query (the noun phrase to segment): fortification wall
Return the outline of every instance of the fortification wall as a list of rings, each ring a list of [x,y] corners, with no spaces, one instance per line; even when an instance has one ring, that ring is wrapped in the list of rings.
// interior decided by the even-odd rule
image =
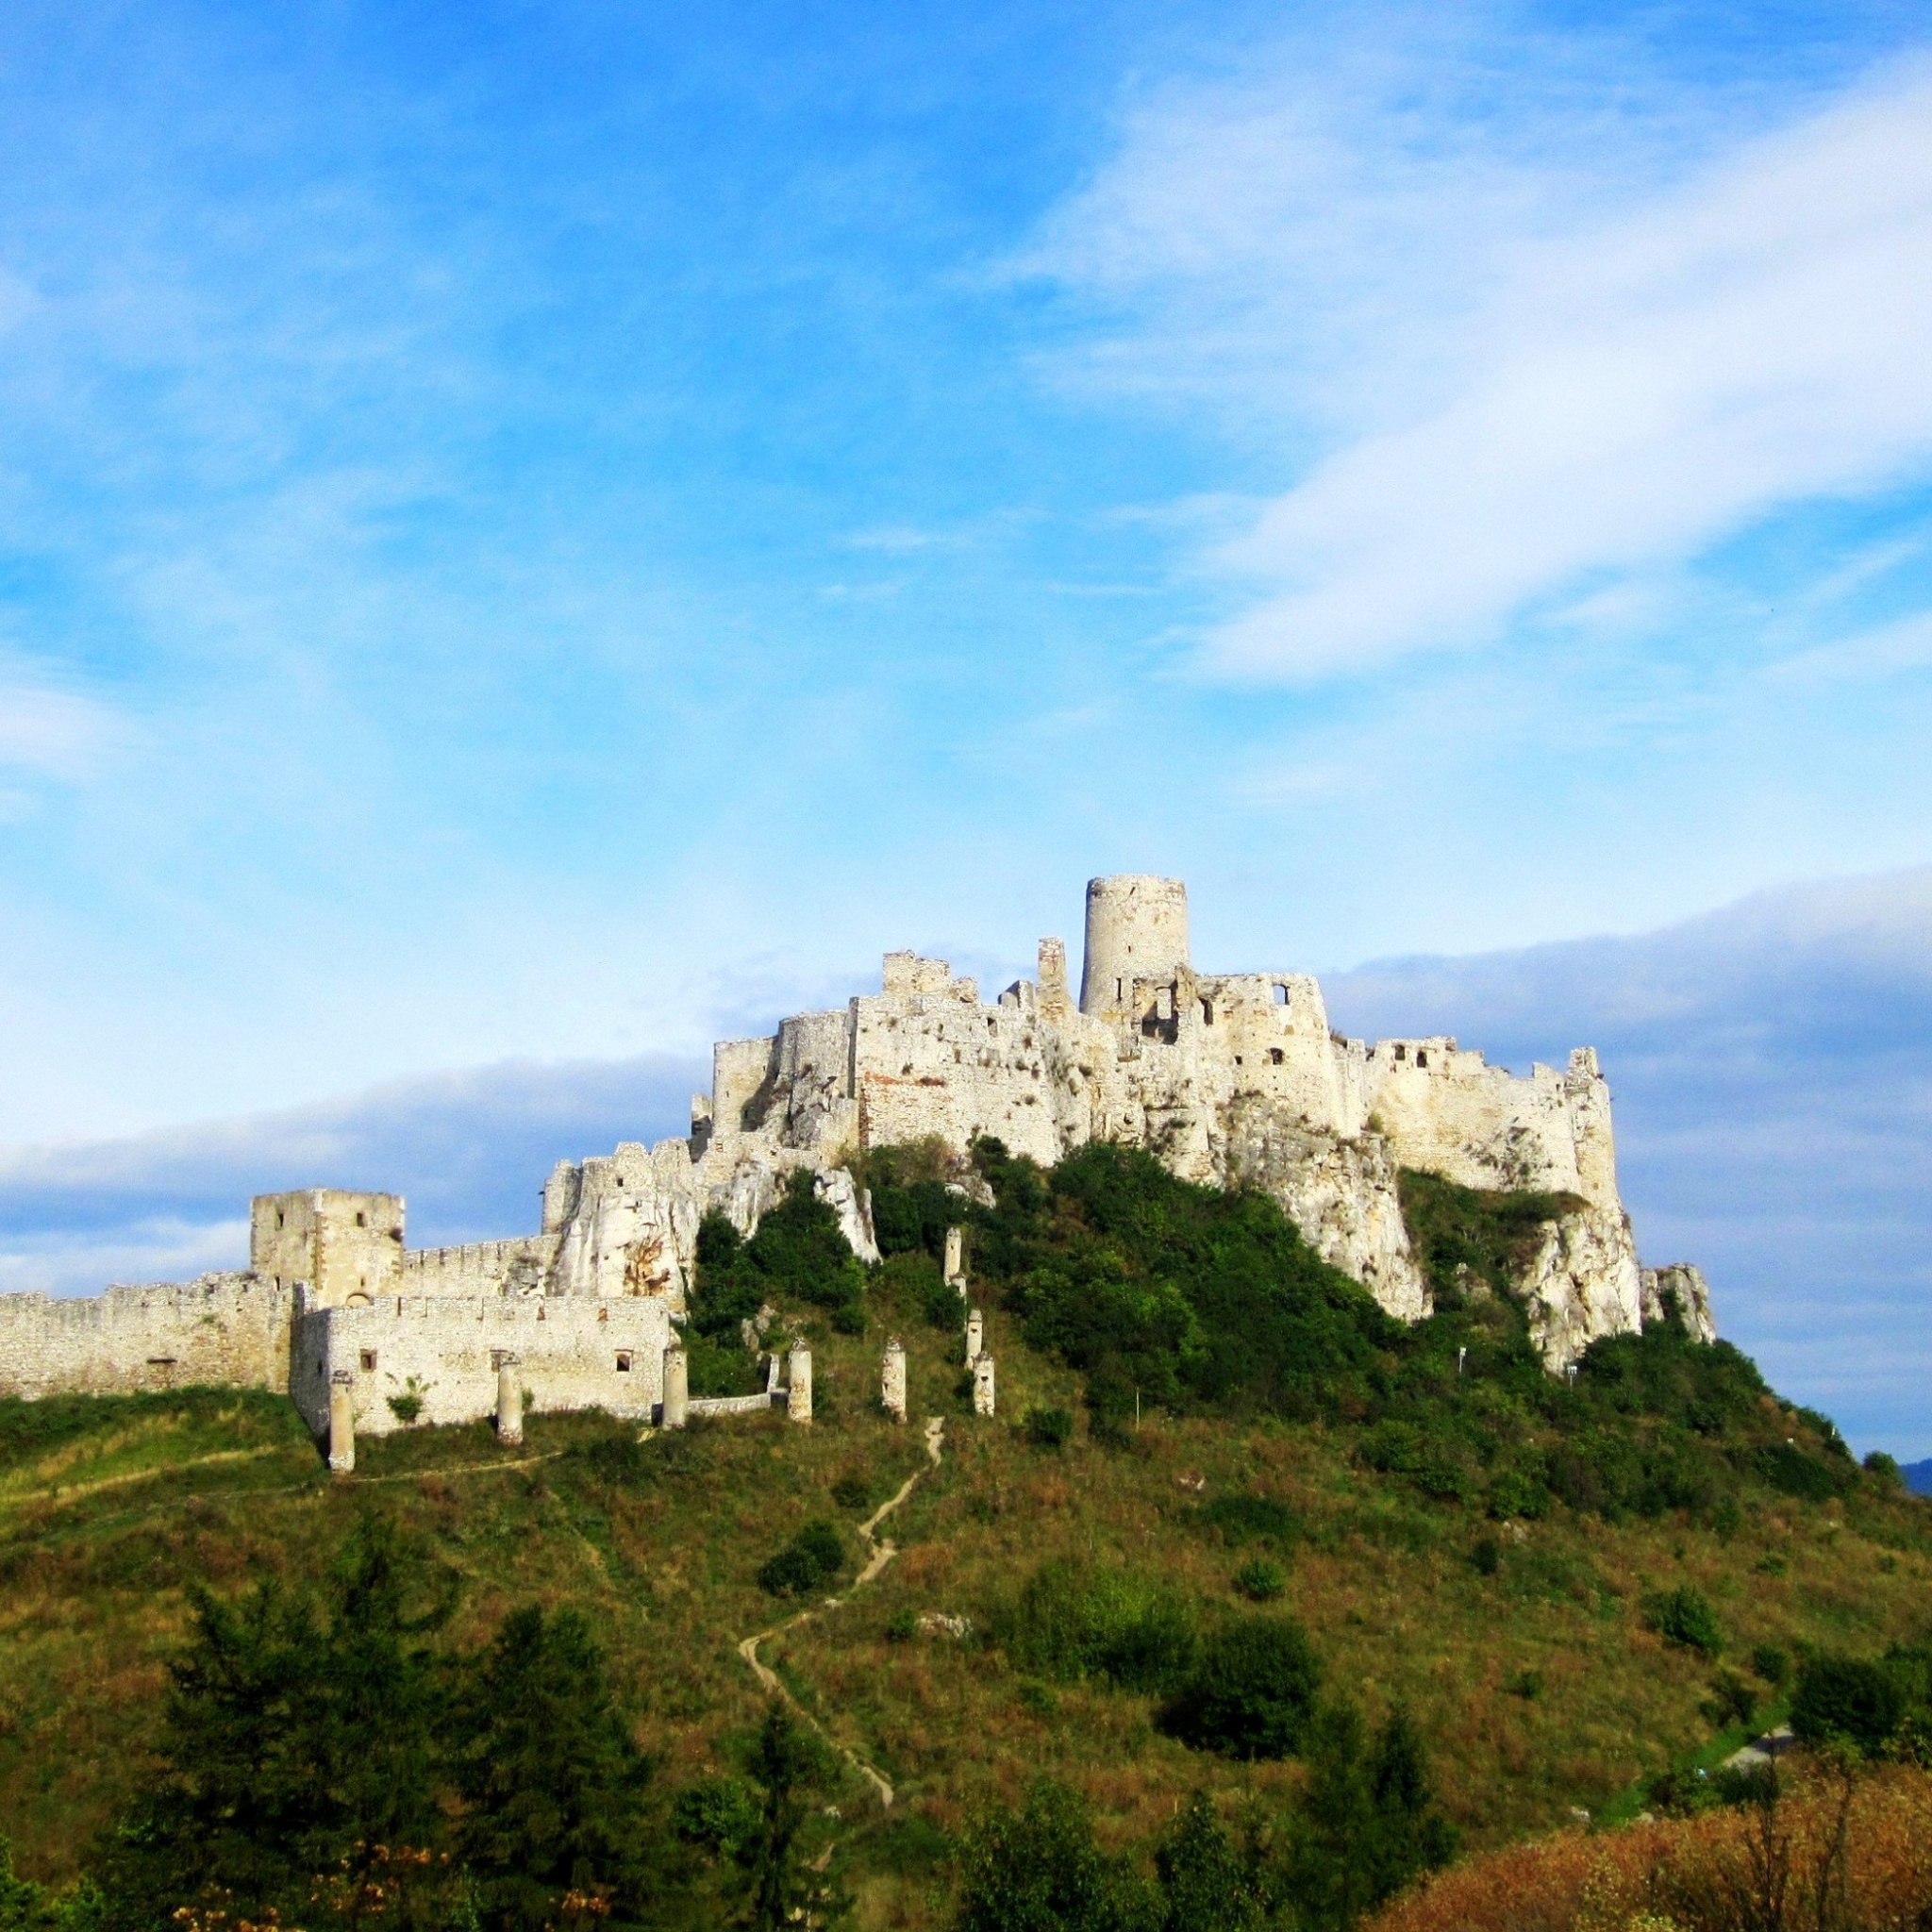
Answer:
[[[247,1274],[208,1274],[189,1284],[112,1287],[97,1297],[57,1298],[39,1293],[0,1295],[0,1394],[36,1399],[54,1393],[117,1394],[206,1385],[287,1391],[295,1291]]]
[[[669,1307],[662,1298],[512,1301],[498,1297],[400,1295],[365,1307],[305,1307],[295,1320],[288,1388],[313,1434],[327,1431],[330,1385],[338,1371],[349,1374],[358,1434],[382,1435],[407,1425],[389,1404],[411,1396],[420,1406],[415,1421],[425,1424],[461,1424],[495,1414],[499,1354],[512,1353],[531,1407],[543,1413],[602,1407],[616,1415],[646,1419],[662,1397],[662,1354],[673,1339]]]
[[[1459,1050],[1452,1036],[1378,1041],[1366,1057],[1366,1098],[1402,1165],[1434,1172],[1468,1187],[1495,1190],[1529,1190],[1574,1192],[1602,1209],[1619,1209],[1607,1091],[1591,1049],[1578,1049],[1565,1073],[1539,1064],[1525,1079],[1487,1064],[1480,1052]]]
[[[550,1278],[562,1234],[549,1233],[442,1248],[405,1251],[392,1291],[407,1295],[438,1295],[529,1294],[542,1291]]]
[[[398,1195],[327,1189],[313,1189],[256,1197],[252,1205],[250,1270],[286,1288],[308,1282],[320,1301],[342,1303],[352,1295],[393,1291],[404,1248],[405,1203]]]

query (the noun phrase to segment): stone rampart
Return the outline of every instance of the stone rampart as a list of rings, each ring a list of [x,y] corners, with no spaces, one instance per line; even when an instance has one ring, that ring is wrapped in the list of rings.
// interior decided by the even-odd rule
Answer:
[[[519,1300],[496,1296],[397,1295],[362,1307],[316,1307],[306,1301],[294,1323],[288,1388],[318,1438],[327,1430],[330,1384],[338,1371],[350,1374],[356,1433],[382,1435],[414,1423],[462,1424],[496,1414],[500,1361],[509,1355],[530,1407],[541,1413],[602,1407],[617,1415],[648,1421],[662,1397],[663,1355],[674,1335],[663,1297]]]
[[[63,1298],[36,1293],[0,1294],[0,1394],[34,1398],[58,1393],[116,1394],[208,1385],[287,1391],[289,1383],[290,1339],[297,1291],[244,1273],[207,1274],[188,1284],[112,1287],[97,1297]]]
[[[405,1251],[392,1291],[407,1295],[528,1294],[541,1292],[549,1282],[561,1238],[559,1234],[550,1233],[451,1247]]]

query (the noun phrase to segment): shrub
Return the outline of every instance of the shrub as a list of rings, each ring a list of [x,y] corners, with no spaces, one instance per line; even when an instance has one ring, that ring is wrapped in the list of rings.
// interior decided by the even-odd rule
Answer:
[[[1232,1578],[1234,1589],[1241,1594],[1257,1603],[1276,1601],[1284,1594],[1287,1583],[1286,1572],[1278,1562],[1264,1557],[1256,1557],[1243,1563]]]
[[[1026,1441],[1036,1448],[1059,1450],[1071,1440],[1074,1430],[1074,1419],[1071,1410],[1058,1407],[1035,1407],[1028,1409],[1024,1424]]]
[[[423,1404],[421,1395],[412,1390],[387,1399],[387,1406],[397,1421],[406,1425],[414,1424],[422,1412]]]
[[[899,1643],[909,1642],[918,1633],[918,1617],[910,1607],[903,1607],[892,1613],[886,1625],[886,1635],[889,1641]]]
[[[1908,1703],[1898,1674],[1884,1663],[1823,1652],[1805,1658],[1800,1664],[1790,1717],[1793,1733],[1807,1744],[1834,1740],[1850,1743],[1870,1756],[1880,1752],[1901,1726]]]
[[[1643,1600],[1641,1610],[1643,1624],[1669,1642],[1698,1651],[1706,1656],[1716,1656],[1723,1648],[1722,1633],[1712,1607],[1701,1591],[1691,1586],[1682,1586],[1669,1591],[1654,1593]]]
[[[1086,1675],[1101,1677],[1124,1690],[1161,1690],[1179,1681],[1192,1664],[1196,1644],[1193,1618],[1186,1603],[1167,1587],[1129,1572],[1090,1573],[1059,1560],[1043,1564],[1024,1585],[1016,1603],[998,1620],[997,1632],[1015,1667],[1068,1681]]]
[[[1754,1648],[1750,1657],[1751,1668],[1760,1679],[1774,1689],[1781,1689],[1790,1677],[1790,1659],[1788,1652],[1775,1644],[1762,1644]]]
[[[706,1779],[679,1790],[672,1807],[673,1829],[679,1840],[715,1854],[735,1857],[753,1838],[759,1824],[757,1802],[748,1787],[735,1776]]]
[[[1488,1513],[1496,1520],[1523,1519],[1537,1520],[1545,1514],[1549,1501],[1548,1486],[1541,1477],[1519,1469],[1507,1469],[1498,1473],[1491,1481],[1487,1502]]]
[[[1322,1671],[1301,1624],[1288,1616],[1249,1615],[1228,1622],[1203,1645],[1198,1663],[1162,1713],[1163,1727],[1188,1744],[1237,1758],[1278,1758],[1294,1753],[1307,1731]]]
[[[838,1573],[845,1562],[845,1549],[840,1533],[833,1524],[819,1519],[803,1526],[786,1547],[763,1563],[757,1574],[759,1586],[773,1595],[799,1595],[808,1592]]]
[[[1032,1786],[1020,1811],[992,1811],[968,1834],[961,1857],[957,1932],[1127,1932],[1157,1924],[1152,1901],[1125,1860],[1111,1859],[1098,1849],[1085,1806],[1072,1790],[1042,1779]]]
[[[841,1474],[831,1485],[830,1492],[835,1502],[844,1508],[862,1510],[870,1505],[875,1492],[874,1481],[868,1472],[850,1470]]]
[[[1770,1487],[1802,1501],[1824,1502],[1838,1494],[1840,1478],[1824,1461],[1789,1443],[1777,1443],[1758,1448],[1752,1457],[1753,1469]]]
[[[1277,1499],[1244,1491],[1215,1498],[1200,1509],[1199,1519],[1203,1525],[1218,1532],[1224,1542],[1236,1548],[1251,1541],[1263,1541],[1286,1552],[1303,1536],[1302,1519],[1290,1506]]]
[[[1702,1707],[1706,1716],[1720,1729],[1737,1725],[1749,1725],[1755,1717],[1757,1706],[1757,1694],[1745,1680],[1729,1671],[1723,1671],[1712,1682],[1711,1694]]]
[[[1862,1467],[1883,1491],[1893,1493],[1900,1491],[1904,1487],[1903,1472],[1895,1457],[1884,1451],[1873,1451],[1864,1458]]]
[[[1477,1574],[1486,1577],[1494,1575],[1500,1568],[1502,1559],[1502,1546],[1494,1536],[1482,1536],[1472,1546],[1470,1559]]]
[[[862,1305],[856,1299],[841,1303],[833,1308],[830,1319],[833,1331],[846,1336],[861,1336],[866,1332],[867,1323]]]

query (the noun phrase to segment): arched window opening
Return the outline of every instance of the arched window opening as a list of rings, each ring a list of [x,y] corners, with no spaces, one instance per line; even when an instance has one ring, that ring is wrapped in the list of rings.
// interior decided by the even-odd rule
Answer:
[[[1287,986],[1276,982],[1272,989],[1273,1000],[1275,1005],[1287,1005],[1289,996]]]
[[[1213,1008],[1211,1001],[1203,997],[1199,1002],[1204,1024],[1209,1025],[1213,1024]]]

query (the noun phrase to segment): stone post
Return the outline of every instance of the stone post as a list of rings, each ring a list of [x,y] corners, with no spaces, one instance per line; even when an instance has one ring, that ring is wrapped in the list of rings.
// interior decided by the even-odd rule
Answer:
[[[995,1390],[994,1358],[989,1352],[977,1356],[973,1368],[973,1392],[974,1411],[976,1416],[991,1417],[995,1412]]]
[[[946,1283],[958,1289],[963,1297],[965,1292],[965,1284],[963,1269],[963,1231],[958,1225],[947,1228],[945,1238],[943,1275]]]
[[[904,1424],[907,1418],[907,1377],[906,1354],[902,1343],[894,1337],[889,1341],[883,1356],[881,1381],[881,1400],[884,1407],[893,1420]]]
[[[675,1343],[665,1349],[663,1362],[663,1391],[660,1422],[664,1428],[683,1428],[688,1421],[689,1388],[688,1362],[685,1348]]]
[[[789,1420],[795,1423],[809,1423],[812,1418],[812,1364],[810,1351],[803,1346],[794,1346],[789,1351],[787,1411]]]
[[[346,1370],[336,1370],[331,1378],[328,1445],[328,1464],[331,1474],[342,1474],[353,1472],[355,1465],[355,1438],[352,1373]]]
[[[497,1366],[496,1428],[500,1443],[519,1445],[523,1440],[523,1412],[522,1391],[517,1370],[520,1358],[513,1351],[500,1350],[495,1352]]]

